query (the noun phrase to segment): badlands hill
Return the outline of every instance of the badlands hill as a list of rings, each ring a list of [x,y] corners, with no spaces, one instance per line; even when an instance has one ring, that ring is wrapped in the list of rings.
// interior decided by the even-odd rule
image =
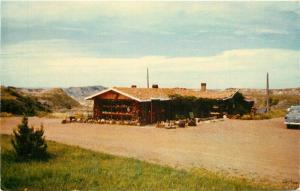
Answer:
[[[87,105],[90,103],[83,99],[86,97],[101,91],[107,88],[105,87],[100,85],[98,86],[90,86],[78,87],[74,87],[64,88],[63,90],[70,96],[74,99],[78,101],[78,102],[83,105]]]

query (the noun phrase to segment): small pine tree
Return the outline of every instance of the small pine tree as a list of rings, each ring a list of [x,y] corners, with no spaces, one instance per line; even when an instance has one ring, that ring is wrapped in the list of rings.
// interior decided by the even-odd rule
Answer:
[[[23,123],[19,124],[17,129],[13,131],[14,136],[12,140],[11,139],[12,143],[14,149],[15,149],[17,159],[21,160],[36,159],[45,159],[47,156],[47,145],[44,136],[43,137],[44,133],[43,127],[41,124],[41,128],[36,130],[35,131],[33,127],[30,128],[28,125],[28,119],[27,117],[23,117],[22,122]]]

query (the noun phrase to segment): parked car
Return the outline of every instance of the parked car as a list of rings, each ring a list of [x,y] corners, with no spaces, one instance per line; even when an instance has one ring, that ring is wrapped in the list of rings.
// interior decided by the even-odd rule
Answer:
[[[296,127],[296,128],[300,128],[300,105],[295,105],[297,106],[291,106],[288,110],[288,112],[286,116],[285,117],[285,123],[287,126],[287,128]]]

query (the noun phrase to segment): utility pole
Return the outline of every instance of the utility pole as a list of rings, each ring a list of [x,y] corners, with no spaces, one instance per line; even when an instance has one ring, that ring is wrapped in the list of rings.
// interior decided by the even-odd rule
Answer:
[[[147,88],[149,88],[149,72],[147,67]]]
[[[269,75],[267,72],[266,81],[266,112],[269,112],[270,111],[269,100]]]

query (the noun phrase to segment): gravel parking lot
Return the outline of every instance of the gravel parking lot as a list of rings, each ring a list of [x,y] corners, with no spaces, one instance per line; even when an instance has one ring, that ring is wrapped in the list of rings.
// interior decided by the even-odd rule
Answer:
[[[45,130],[45,134],[47,139],[71,145],[77,145],[84,148],[122,156],[131,157],[147,161],[180,168],[188,168],[201,167],[215,171],[221,171],[236,176],[242,176],[250,178],[266,179],[279,182],[299,182],[300,164],[300,130],[286,129],[281,118],[257,121],[228,120],[211,123],[200,124],[200,126],[181,129],[159,129],[152,126],[144,126],[140,127],[132,126],[89,124],[74,123],[68,124],[61,124],[61,119],[53,119],[32,117],[29,121],[33,126],[38,127],[43,123]],[[21,120],[21,118],[12,117],[10,118],[1,118],[1,123],[0,134],[11,134],[13,129]]]

